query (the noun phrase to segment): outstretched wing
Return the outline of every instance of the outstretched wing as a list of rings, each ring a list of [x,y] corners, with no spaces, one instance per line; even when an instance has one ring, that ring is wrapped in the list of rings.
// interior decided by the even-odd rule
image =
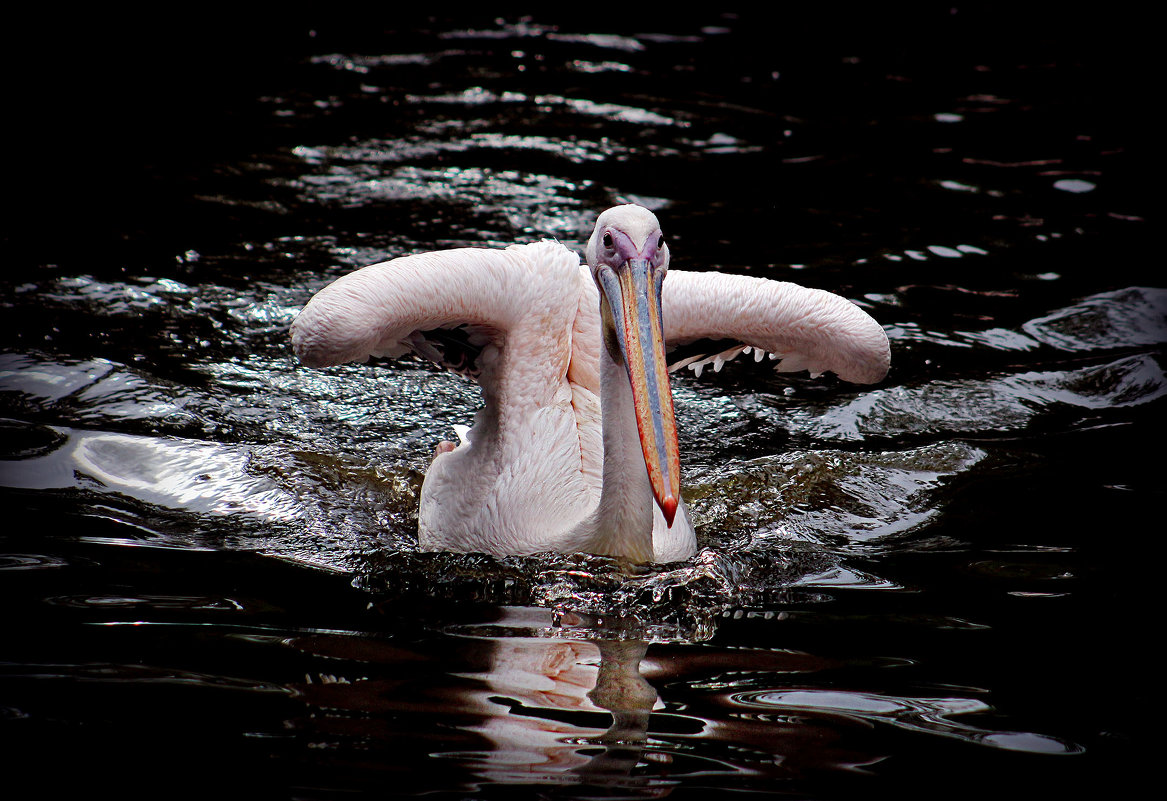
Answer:
[[[294,351],[305,366],[320,367],[377,357],[397,357],[411,351],[453,371],[479,378],[500,361],[504,343],[522,342],[526,361],[547,358],[546,348],[563,349],[574,316],[579,290],[579,258],[554,241],[497,249],[466,248],[416,254],[365,267],[340,278],[316,294],[293,321],[291,332]],[[543,331],[533,326],[533,320],[543,323]]]
[[[845,380],[857,383],[874,383],[886,376],[890,362],[889,342],[883,329],[873,318],[855,304],[835,294],[790,283],[738,275],[670,270],[663,284],[662,305],[665,338],[670,350],[670,370],[692,365],[698,373],[707,362],[719,370],[722,363],[750,349],[759,361],[767,354],[779,361],[777,369],[783,372],[808,370],[815,375],[830,371]]]

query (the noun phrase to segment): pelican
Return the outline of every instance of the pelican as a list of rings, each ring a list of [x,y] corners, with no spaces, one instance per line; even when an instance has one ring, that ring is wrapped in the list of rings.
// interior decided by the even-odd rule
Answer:
[[[833,372],[846,381],[869,384],[885,377],[889,365],[889,343],[881,326],[855,304],[826,291],[746,276],[669,270],[669,249],[655,214],[637,205],[621,205],[600,214],[586,247],[586,264],[559,242],[543,241],[500,249],[466,248],[409,255],[359,269],[336,280],[311,298],[290,327],[294,351],[304,366],[318,367],[414,353],[479,381],[485,402],[459,445],[440,443],[423,483],[419,511],[419,542],[422,549],[512,555],[549,551],[603,554],[638,562],[686,560],[696,552],[696,536],[681,496],[678,442],[665,352],[680,345],[714,340],[713,349],[674,359],[673,367],[715,365],[744,352],[779,359],[779,371]]]

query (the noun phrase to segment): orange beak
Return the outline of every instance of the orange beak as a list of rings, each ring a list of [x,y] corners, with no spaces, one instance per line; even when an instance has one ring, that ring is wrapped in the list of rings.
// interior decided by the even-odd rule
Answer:
[[[611,315],[611,326],[616,342],[607,342],[613,358],[625,365],[632,390],[635,413],[644,459],[654,496],[668,524],[672,525],[680,499],[680,474],[679,451],[673,403],[664,351],[663,325],[661,319],[661,290],[664,274],[660,271],[654,272],[646,258],[630,258],[617,268],[605,268],[599,275],[606,315]]]

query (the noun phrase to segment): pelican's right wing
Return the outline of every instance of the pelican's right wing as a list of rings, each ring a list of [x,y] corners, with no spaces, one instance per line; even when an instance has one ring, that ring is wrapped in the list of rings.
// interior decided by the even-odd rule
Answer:
[[[717,370],[721,363],[751,347],[759,361],[765,352],[780,360],[777,369],[783,372],[808,370],[814,375],[829,371],[845,380],[858,383],[873,383],[885,377],[890,363],[889,342],[883,329],[873,318],[855,304],[835,294],[790,283],[738,275],[670,270],[663,283],[662,313],[666,343],[670,349],[707,340],[711,346],[690,354],[681,347],[681,358],[670,358],[670,369],[712,362]]]
[[[397,357],[410,350],[453,371],[478,376],[483,355],[493,349],[495,357],[511,335],[535,318],[563,330],[548,335],[565,337],[573,319],[579,291],[579,256],[552,241],[499,249],[466,248],[415,254],[375,264],[345,275],[317,293],[296,317],[290,330],[295,354],[307,366],[320,367],[377,357]]]

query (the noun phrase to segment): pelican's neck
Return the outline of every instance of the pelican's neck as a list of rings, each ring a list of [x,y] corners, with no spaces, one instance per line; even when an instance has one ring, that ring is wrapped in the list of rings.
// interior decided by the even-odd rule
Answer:
[[[599,504],[591,522],[594,526],[592,543],[588,550],[597,553],[626,557],[634,561],[648,562],[653,560],[653,511],[655,502],[645,463],[636,421],[632,391],[625,368],[614,361],[604,348],[600,353],[601,369],[601,403],[604,453],[602,486]]]

